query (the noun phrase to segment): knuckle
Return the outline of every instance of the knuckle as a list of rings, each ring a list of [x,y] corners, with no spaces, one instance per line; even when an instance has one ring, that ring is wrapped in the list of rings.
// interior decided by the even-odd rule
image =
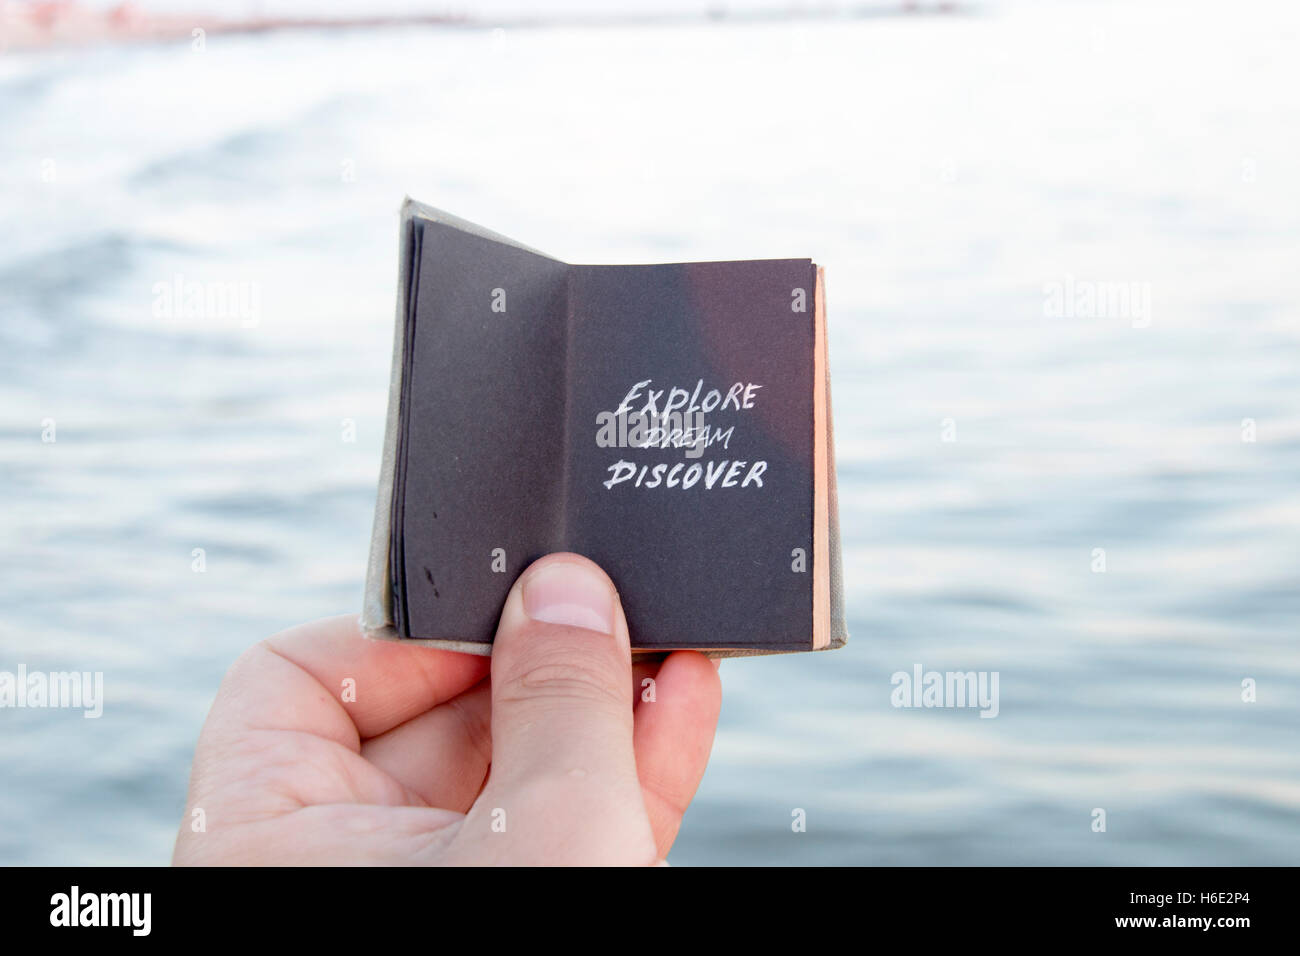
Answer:
[[[557,659],[556,655],[541,654],[532,656],[520,662],[505,679],[498,694],[498,701],[506,704],[540,700],[587,705],[622,706],[626,705],[625,682],[614,673],[614,668],[591,660]]]

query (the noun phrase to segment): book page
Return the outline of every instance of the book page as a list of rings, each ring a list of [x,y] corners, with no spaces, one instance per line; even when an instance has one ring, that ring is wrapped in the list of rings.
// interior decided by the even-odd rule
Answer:
[[[566,326],[566,266],[558,261],[437,223],[421,221],[422,237],[404,394],[402,450],[399,456],[394,546],[401,573],[396,585],[406,604],[399,633],[409,637],[489,642],[506,592],[530,561],[555,548],[561,527]]]
[[[806,259],[634,266],[574,266],[571,278],[565,514],[565,545],[605,567],[619,589],[635,647],[755,647],[792,650],[812,647],[813,556],[814,266]]]

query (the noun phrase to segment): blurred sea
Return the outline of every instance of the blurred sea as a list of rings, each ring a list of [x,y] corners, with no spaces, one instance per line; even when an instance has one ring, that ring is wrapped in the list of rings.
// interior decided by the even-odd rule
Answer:
[[[1300,862],[1300,270],[1300,72],[1294,48],[1300,5],[1191,2],[1002,3],[964,16],[477,30],[426,28],[209,37],[203,52],[178,44],[0,56],[0,669],[104,671],[107,700],[99,721],[61,710],[0,710],[0,863],[167,862],[197,733],[224,670],[246,645],[302,619],[358,610],[385,412],[399,203],[407,193],[570,260],[590,263],[809,255],[826,266],[850,646],[839,653],[725,663],[723,716],[712,763],[672,857],[674,863],[1294,864]],[[890,674],[924,668],[1000,672],[1000,715],[892,708]],[[1128,282],[1151,295],[1148,315],[1051,316],[1046,289],[1066,283]],[[157,313],[158,287],[178,280],[256,291],[256,319]],[[791,809],[807,811],[807,833],[791,832]],[[1092,832],[1093,808],[1107,810],[1107,833]],[[1245,678],[1257,681],[1257,703],[1241,702]]]

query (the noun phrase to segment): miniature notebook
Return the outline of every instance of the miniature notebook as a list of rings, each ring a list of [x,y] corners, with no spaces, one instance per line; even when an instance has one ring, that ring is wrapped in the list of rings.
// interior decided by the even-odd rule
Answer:
[[[362,621],[367,635],[487,654],[508,590],[531,561],[558,550],[580,553],[600,564],[618,588],[635,651],[695,648],[720,656],[826,649],[845,641],[822,272],[810,259],[593,266],[568,264],[408,199],[400,222],[398,303],[388,421]]]

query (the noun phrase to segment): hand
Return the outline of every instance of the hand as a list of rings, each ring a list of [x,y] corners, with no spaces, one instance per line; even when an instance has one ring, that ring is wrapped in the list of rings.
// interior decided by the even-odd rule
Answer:
[[[491,658],[364,639],[355,616],[333,618],[295,627],[253,647],[237,661],[223,683],[200,737],[194,761],[188,803],[174,853],[174,863],[223,865],[652,864],[665,858],[705,769],[721,704],[716,666],[696,651],[675,651],[660,664],[632,664],[626,620],[613,584],[593,562],[574,554],[555,554],[537,561],[519,578],[506,599]],[[645,677],[654,678],[652,702],[641,688]]]

